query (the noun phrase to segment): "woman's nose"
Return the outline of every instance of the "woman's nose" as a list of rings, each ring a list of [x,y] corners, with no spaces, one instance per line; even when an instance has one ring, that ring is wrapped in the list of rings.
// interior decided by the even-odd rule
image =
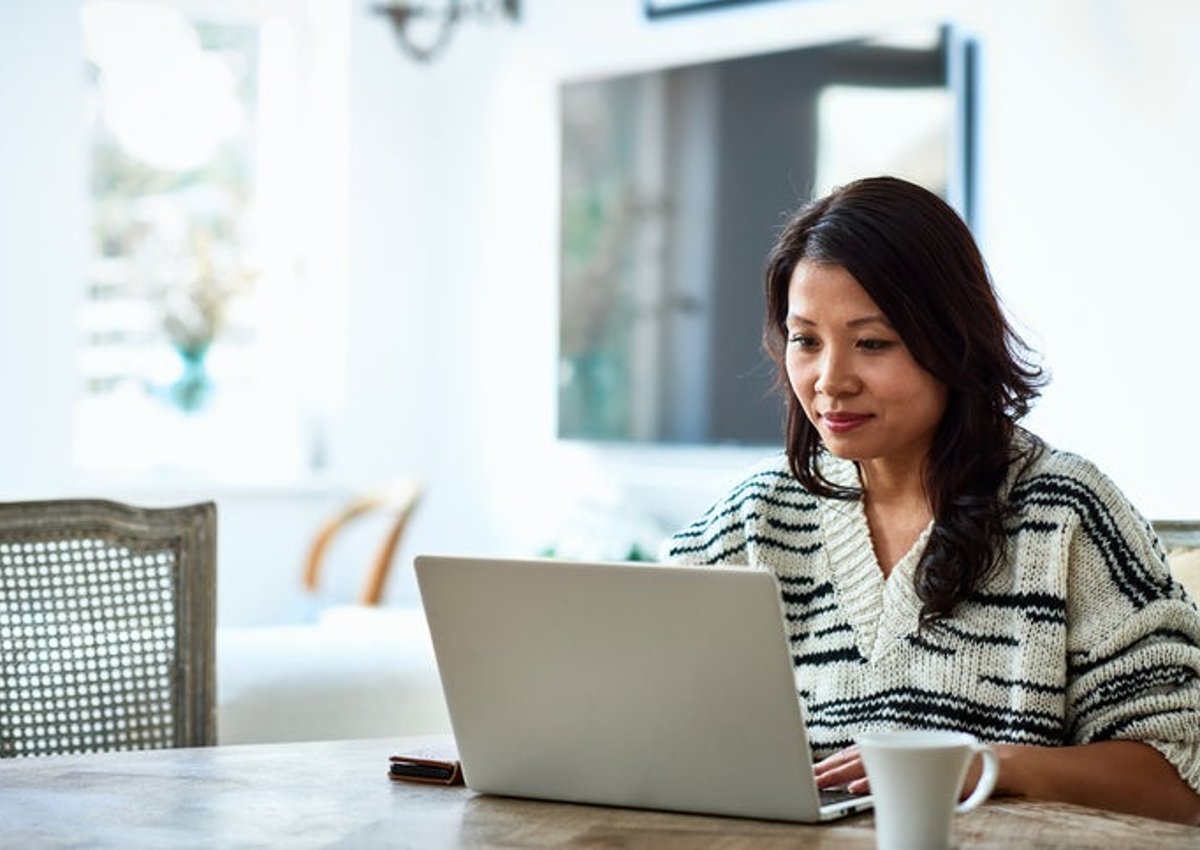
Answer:
[[[816,393],[832,397],[847,395],[856,392],[860,385],[856,377],[842,356],[828,355],[822,363],[814,387]]]

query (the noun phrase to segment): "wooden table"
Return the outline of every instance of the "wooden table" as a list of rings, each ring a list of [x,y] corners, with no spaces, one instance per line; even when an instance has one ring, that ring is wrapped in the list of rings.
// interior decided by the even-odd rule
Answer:
[[[18,848],[65,847],[270,847],[521,848],[705,848],[771,850],[778,848],[874,848],[873,822],[870,813],[815,826],[542,802],[480,795],[466,789],[412,785],[387,779],[387,756],[418,741],[361,741],[233,746],[198,749],[0,760],[0,846]],[[961,848],[1200,848],[1200,829],[1070,806],[999,800],[956,820],[954,839]]]

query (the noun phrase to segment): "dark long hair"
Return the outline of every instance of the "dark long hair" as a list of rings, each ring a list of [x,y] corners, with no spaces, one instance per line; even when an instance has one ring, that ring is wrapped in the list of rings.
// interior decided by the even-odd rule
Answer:
[[[820,473],[821,440],[789,385],[785,363],[788,292],[792,273],[800,261],[839,266],[851,274],[886,316],[919,365],[943,383],[949,392],[945,413],[934,435],[924,474],[934,519],[933,530],[916,569],[915,589],[922,602],[920,620],[922,627],[947,616],[997,566],[1004,552],[1006,506],[1000,491],[1013,457],[1015,423],[1027,413],[1043,382],[1043,371],[1033,363],[1031,353],[1004,316],[980,252],[966,225],[949,205],[929,190],[896,178],[878,177],[855,181],[801,208],[785,225],[767,259],[765,274],[766,313],[762,345],[778,367],[777,386],[787,396],[786,448],[792,473],[810,491],[829,498],[861,499],[862,491],[835,486]]]

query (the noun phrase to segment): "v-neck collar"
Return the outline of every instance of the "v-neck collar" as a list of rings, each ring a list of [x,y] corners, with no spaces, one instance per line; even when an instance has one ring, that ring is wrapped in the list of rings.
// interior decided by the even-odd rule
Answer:
[[[915,592],[913,581],[915,569],[932,530],[932,521],[922,532],[909,550],[896,564],[886,578],[876,558],[863,502],[826,499],[819,503],[826,555],[826,568],[838,598],[839,606],[854,630],[859,652],[873,663],[900,639],[916,630],[921,603]],[[858,486],[857,468],[851,461],[828,457],[823,470],[830,482],[843,486]]]

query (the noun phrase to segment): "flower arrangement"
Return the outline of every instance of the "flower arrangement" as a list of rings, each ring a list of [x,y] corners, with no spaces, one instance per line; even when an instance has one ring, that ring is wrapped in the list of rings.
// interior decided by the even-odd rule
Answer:
[[[159,294],[162,312],[162,328],[174,348],[186,359],[200,359],[227,326],[230,301],[249,292],[258,274],[219,251],[211,234],[198,226],[192,226],[187,239],[187,250],[174,278],[163,285]]]

